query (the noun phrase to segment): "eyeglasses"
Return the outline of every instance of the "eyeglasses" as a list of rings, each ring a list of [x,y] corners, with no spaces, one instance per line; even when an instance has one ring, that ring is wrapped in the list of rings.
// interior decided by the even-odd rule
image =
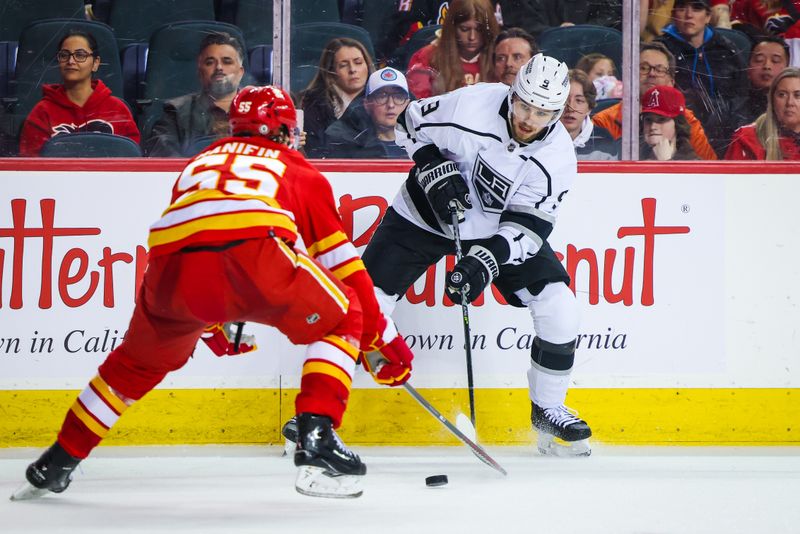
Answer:
[[[62,63],[66,63],[69,61],[70,57],[74,58],[77,63],[82,63],[86,62],[88,58],[95,55],[80,49],[74,52],[71,52],[64,50],[59,51],[56,55],[57,60]]]
[[[645,62],[640,64],[639,69],[640,74],[645,75],[649,75],[653,70],[657,74],[661,76],[667,75],[669,72],[669,68],[662,65],[651,65]]]
[[[409,99],[408,95],[404,93],[375,93],[377,94],[370,95],[369,99],[378,105],[385,105],[388,103],[390,96],[393,103],[398,106],[405,104]]]

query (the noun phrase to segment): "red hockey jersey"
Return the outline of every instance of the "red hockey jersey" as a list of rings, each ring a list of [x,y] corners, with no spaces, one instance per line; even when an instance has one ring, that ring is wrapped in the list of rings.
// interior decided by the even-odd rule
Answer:
[[[357,293],[366,319],[376,320],[380,315],[371,280],[357,251],[344,231],[329,182],[298,152],[262,137],[230,137],[216,142],[189,162],[173,186],[171,204],[160,219],[151,226],[149,240],[150,254],[155,256],[176,251],[187,246],[219,244],[239,239],[266,237],[271,233],[293,244],[300,236],[309,254]]]
[[[92,81],[93,93],[82,107],[70,101],[62,84],[47,84],[42,87],[43,99],[36,104],[24,123],[20,140],[19,156],[37,156],[47,140],[57,135],[88,131],[109,133],[129,137],[137,143],[140,143],[140,133],[126,104],[111,94],[111,90],[100,80]]]

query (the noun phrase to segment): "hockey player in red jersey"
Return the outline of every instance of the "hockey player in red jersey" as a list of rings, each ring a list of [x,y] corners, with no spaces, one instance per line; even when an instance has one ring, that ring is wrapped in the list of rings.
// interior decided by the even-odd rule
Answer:
[[[287,93],[277,87],[246,87],[233,99],[230,116],[232,136],[217,142],[190,161],[173,186],[171,204],[149,231],[150,259],[125,340],[100,365],[98,374],[70,407],[55,444],[26,469],[27,484],[11,498],[23,499],[66,490],[73,470],[92,451],[126,409],[156,386],[169,373],[185,365],[201,336],[218,355],[253,349],[248,345],[234,347],[221,323],[252,321],[276,327],[294,343],[308,345],[296,405],[299,439],[294,463],[298,466],[296,490],[309,496],[356,497],[361,494],[360,484],[367,467],[335,434],[345,410],[359,353],[379,350],[389,362],[374,378],[381,384],[400,385],[410,377],[412,354],[390,320],[381,314],[370,279],[357,252],[344,233],[328,181],[295,150],[296,111]],[[296,244],[300,236],[307,251],[301,251]]]

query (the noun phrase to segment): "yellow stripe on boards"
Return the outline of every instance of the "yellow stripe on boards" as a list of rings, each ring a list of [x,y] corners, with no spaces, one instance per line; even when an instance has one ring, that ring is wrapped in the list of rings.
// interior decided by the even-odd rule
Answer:
[[[594,442],[627,445],[800,445],[800,389],[781,388],[719,389],[573,389],[569,392],[567,403],[592,425]],[[128,409],[102,443],[113,445],[263,443],[282,444],[281,425],[294,414],[295,389],[222,389],[154,390]],[[348,445],[459,445],[457,441],[401,388],[352,389],[341,432]],[[52,443],[78,391],[50,390],[0,391],[0,447],[44,447]],[[482,443],[493,445],[532,445],[534,436],[530,429],[530,406],[527,389],[477,389],[475,393],[478,434]],[[468,398],[466,388],[456,389],[419,389],[422,395],[453,422],[459,412],[468,413]]]
[[[76,400],[71,408],[71,410],[93,433],[102,438],[106,436],[108,432],[108,429],[98,423],[92,416],[88,414],[77,400]]]
[[[321,251],[326,250],[337,244],[338,244],[347,240],[347,236],[341,231],[337,231],[332,234],[312,244],[307,248],[308,252],[311,256],[316,257]]]

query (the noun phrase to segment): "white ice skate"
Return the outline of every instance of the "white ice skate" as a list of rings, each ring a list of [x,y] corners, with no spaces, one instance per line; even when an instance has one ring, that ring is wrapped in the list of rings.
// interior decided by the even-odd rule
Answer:
[[[575,412],[562,405],[554,408],[543,409],[532,402],[532,410],[531,419],[534,429],[538,432],[537,447],[542,455],[563,457],[588,456],[592,453],[588,439],[592,435],[591,430],[587,423],[578,417]]]

